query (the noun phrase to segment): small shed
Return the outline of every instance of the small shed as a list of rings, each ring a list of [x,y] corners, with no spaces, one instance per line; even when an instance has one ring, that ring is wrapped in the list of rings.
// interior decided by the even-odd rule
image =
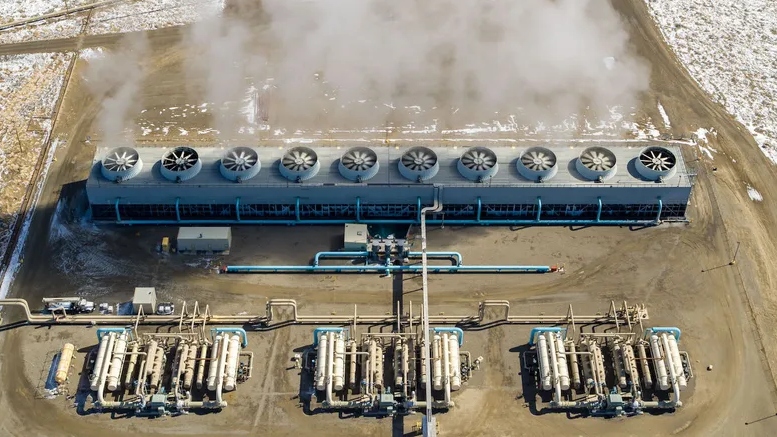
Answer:
[[[232,237],[230,227],[180,227],[177,238],[177,251],[185,253],[210,252],[227,252],[230,250]]]
[[[134,293],[132,302],[134,314],[138,314],[142,306],[144,314],[148,315],[155,314],[156,308],[156,297],[155,288],[151,287],[136,287]]]
[[[368,228],[366,224],[345,224],[344,233],[344,249],[348,251],[366,251],[368,243]]]

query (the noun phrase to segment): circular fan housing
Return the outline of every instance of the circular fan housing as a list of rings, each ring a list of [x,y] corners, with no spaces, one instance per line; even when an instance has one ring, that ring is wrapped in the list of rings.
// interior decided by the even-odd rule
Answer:
[[[240,182],[248,180],[252,178],[258,174],[261,168],[261,163],[255,150],[248,147],[234,147],[226,152],[221,159],[219,169],[222,176],[229,180],[236,182]]]
[[[306,147],[294,147],[286,152],[282,158],[279,167],[281,174],[286,178],[292,181],[299,182],[313,178],[318,172],[320,168],[320,164],[317,155],[313,149]]]
[[[338,167],[341,174],[346,179],[356,182],[362,182],[368,180],[376,175],[379,170],[379,164],[376,153],[373,150],[366,147],[354,147],[345,152],[340,159]]]
[[[555,176],[558,170],[556,154],[549,149],[542,147],[533,147],[524,151],[520,156],[516,163],[517,169],[520,175],[530,180],[538,182],[548,180]]]
[[[617,161],[615,155],[609,150],[603,147],[595,146],[584,150],[576,161],[576,170],[585,178],[592,181],[604,181],[614,176],[617,170]]]
[[[462,154],[457,163],[457,167],[460,173],[466,178],[473,181],[480,182],[495,176],[498,171],[498,160],[496,154],[490,149],[483,147],[475,147],[469,149]]]
[[[128,147],[120,147],[109,151],[101,161],[101,173],[107,180],[118,182],[126,181],[139,174],[142,169],[143,165],[138,153],[135,149]]]
[[[672,177],[676,172],[677,159],[674,153],[663,147],[656,146],[652,146],[644,149],[639,155],[636,160],[635,165],[637,172],[646,179],[654,181],[664,180]]]
[[[182,146],[168,151],[164,154],[161,161],[160,170],[161,175],[170,181],[181,182],[194,178],[199,173],[202,167],[202,163],[196,150],[190,147]]]
[[[434,177],[439,170],[439,165],[436,153],[427,147],[416,146],[411,148],[404,153],[401,157],[398,164],[400,174],[407,179],[419,182],[428,180]]]

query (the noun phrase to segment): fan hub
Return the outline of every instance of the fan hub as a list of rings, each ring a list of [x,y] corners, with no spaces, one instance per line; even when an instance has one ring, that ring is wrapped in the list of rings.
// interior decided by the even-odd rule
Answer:
[[[176,158],[175,162],[177,165],[181,165],[181,166],[187,163],[187,160],[182,156]]]
[[[604,161],[603,160],[602,158],[598,156],[594,156],[592,159],[593,164],[598,165],[602,165]]]
[[[359,165],[361,165],[365,163],[365,161],[363,158],[359,157],[355,157],[353,160],[353,163],[358,166]]]
[[[425,161],[421,158],[419,157],[417,157],[413,159],[413,163],[416,165],[423,165]]]
[[[663,163],[662,159],[658,157],[654,157],[652,160],[652,163],[655,165],[659,165],[663,164]]]
[[[484,164],[485,160],[482,157],[478,156],[473,159],[473,163],[476,165],[480,165]]]
[[[541,165],[544,163],[543,159],[539,157],[536,157],[532,159],[532,163],[535,165]]]
[[[295,166],[296,165],[303,165],[305,162],[304,158],[298,157],[294,159]]]

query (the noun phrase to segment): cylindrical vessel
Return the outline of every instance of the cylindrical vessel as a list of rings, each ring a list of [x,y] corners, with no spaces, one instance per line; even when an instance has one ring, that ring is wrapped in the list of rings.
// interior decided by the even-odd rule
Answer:
[[[230,338],[228,346],[226,365],[226,377],[225,379],[224,390],[229,391],[234,390],[236,385],[237,369],[239,358],[241,336],[235,335]]]
[[[622,352],[624,359],[624,369],[629,376],[634,387],[639,387],[639,378],[633,347],[631,344],[623,344],[622,347]]]
[[[197,356],[198,350],[197,346],[193,344],[189,347],[188,356],[185,363],[184,376],[184,381],[183,385],[184,389],[190,389],[194,378],[195,364]]]
[[[374,384],[377,389],[382,389],[383,385],[384,360],[383,347],[379,343],[376,347],[376,354],[374,364]]]
[[[405,347],[407,351],[406,356],[408,369],[407,378],[407,382],[412,391],[416,385],[416,362],[417,364],[416,354],[415,343],[412,337],[408,339]]]
[[[560,335],[556,335],[556,339],[557,361],[560,384],[562,390],[568,390],[570,387],[569,368],[568,368],[566,355],[564,345],[563,339]]]
[[[70,366],[72,359],[74,351],[74,345],[70,343],[66,343],[60,352],[58,366],[55,375],[55,382],[60,385],[64,384],[67,380]]]
[[[675,337],[672,333],[667,336],[667,340],[669,347],[669,353],[671,354],[673,366],[674,366],[676,376],[679,387],[683,389],[687,387],[687,380],[684,371],[678,345]]]
[[[449,355],[451,382],[450,380],[451,390],[459,390],[461,386],[461,368],[459,350],[459,342],[457,334],[450,334],[449,341]]]
[[[432,360],[433,368],[432,372],[433,384],[433,388],[436,390],[442,390],[443,386],[442,377],[442,356],[441,338],[438,334],[433,336],[432,351]]]
[[[653,381],[651,376],[649,363],[648,363],[646,351],[644,343],[641,342],[637,344],[637,352],[640,362],[642,371],[643,385],[644,389],[652,389],[653,385]]]
[[[210,391],[215,391],[217,383],[217,377],[219,372],[218,367],[218,363],[220,355],[221,347],[223,336],[219,334],[215,338],[211,348],[211,352],[210,359],[207,382],[207,389]]]
[[[100,371],[97,378],[92,382],[91,387],[93,391],[97,391],[105,382],[105,377],[109,368],[110,364],[115,340],[116,334],[112,332],[105,336],[107,338],[107,342],[101,362]]]
[[[176,360],[177,358],[176,365],[175,374],[177,377],[173,383],[173,387],[178,387],[179,384],[182,384],[181,378],[185,371],[186,366],[186,362],[188,358],[190,348],[188,343],[182,343],[178,345]]]
[[[401,339],[397,339],[395,343],[394,350],[394,356],[393,365],[395,381],[395,386],[400,387],[404,385],[404,382],[402,368],[402,351],[403,343]]]
[[[319,337],[315,373],[315,378],[316,390],[323,391],[326,389],[326,380],[327,352],[328,338],[331,333],[325,332]]]
[[[133,380],[133,376],[134,372],[138,359],[138,353],[139,346],[137,342],[133,342],[130,351],[129,361],[125,378],[125,389],[130,388]]]
[[[208,349],[207,344],[202,344],[199,349],[199,360],[197,366],[197,373],[195,385],[198,390],[202,388],[203,384],[203,380],[205,375],[205,365],[207,357],[207,353]]]
[[[551,375],[551,371],[549,363],[548,346],[545,336],[540,333],[537,338],[537,353],[539,365],[539,373],[541,389],[546,391],[552,389]]]
[[[104,363],[105,357],[110,335],[103,335],[100,342],[95,359],[95,362],[91,378],[90,379],[91,386],[90,387],[93,392],[97,390],[99,376],[101,373],[102,367]]]
[[[450,364],[450,344],[448,334],[444,333],[441,340],[442,346],[442,359],[443,381],[443,385],[449,388],[451,383]]]
[[[153,363],[157,355],[157,351],[158,343],[156,340],[151,340],[148,345],[146,352],[146,360],[148,363],[146,367],[146,371],[147,375],[151,375],[153,368]]]
[[[427,379],[427,369],[426,364],[429,357],[429,348],[426,342],[422,341],[421,346],[421,353],[420,376],[420,384],[425,386]]]
[[[335,392],[343,390],[345,382],[345,340],[342,334],[337,334],[335,340],[335,348],[333,372],[334,372],[334,379],[333,383]]]
[[[409,349],[409,345],[407,340],[402,343],[401,363],[401,371],[405,379],[404,383],[408,384],[410,380]]]
[[[353,389],[356,385],[356,376],[357,356],[356,351],[357,353],[357,345],[355,341],[351,340],[349,343],[350,354],[349,381],[349,386]]]
[[[568,349],[570,353],[570,357],[569,364],[570,362],[572,384],[576,389],[580,388],[581,383],[578,362],[578,357],[576,353],[576,346],[574,342],[570,341],[568,344]]]
[[[594,386],[595,382],[594,378],[593,357],[591,350],[587,342],[581,342],[580,345],[581,351],[585,352],[589,352],[581,356],[582,362],[583,375],[585,386],[589,389]]]
[[[165,349],[162,347],[157,347],[156,352],[156,356],[152,367],[152,371],[149,383],[149,389],[156,390],[159,386],[160,380],[164,369],[164,365]]]
[[[590,351],[592,352],[593,364],[593,369],[596,377],[597,383],[601,385],[605,383],[605,370],[602,352],[600,346],[595,342],[591,341],[589,344]]]
[[[660,346],[658,336],[651,334],[650,341],[651,352],[657,379],[656,383],[659,390],[668,390],[670,386],[668,379],[664,356]]]
[[[622,349],[620,343],[614,342],[611,345],[611,350],[614,369],[616,377],[618,381],[618,385],[622,388],[626,388],[627,386],[626,374],[623,365],[622,353]]]

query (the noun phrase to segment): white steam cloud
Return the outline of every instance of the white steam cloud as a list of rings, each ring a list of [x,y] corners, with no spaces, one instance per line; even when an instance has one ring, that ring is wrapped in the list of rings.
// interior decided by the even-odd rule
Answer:
[[[105,56],[90,61],[89,67],[84,76],[89,88],[95,96],[102,99],[102,106],[97,119],[98,126],[104,137],[104,144],[115,146],[131,143],[131,138],[124,137],[124,131],[127,126],[131,113],[139,104],[138,97],[145,74],[142,64],[144,58],[148,51],[148,41],[143,33],[132,33],[123,38],[116,50],[109,53]]]

